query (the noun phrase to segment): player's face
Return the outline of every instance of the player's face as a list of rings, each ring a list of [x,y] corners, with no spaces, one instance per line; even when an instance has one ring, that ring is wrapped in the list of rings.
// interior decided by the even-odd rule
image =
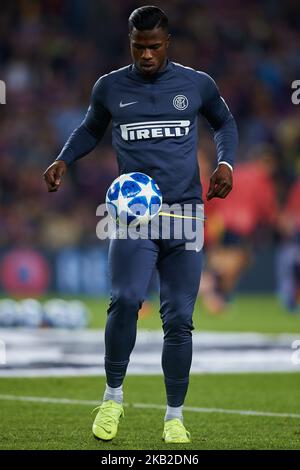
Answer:
[[[142,31],[133,28],[133,29],[130,35],[130,45],[132,58],[135,65],[143,74],[150,76],[162,70],[165,65],[167,57],[167,50],[169,45],[170,37],[162,28],[156,28],[152,30]]]

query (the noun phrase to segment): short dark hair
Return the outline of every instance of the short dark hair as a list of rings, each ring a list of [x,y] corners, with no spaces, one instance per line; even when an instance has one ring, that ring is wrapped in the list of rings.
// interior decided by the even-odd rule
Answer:
[[[129,30],[130,34],[132,32],[133,28],[135,28],[140,31],[149,30],[156,28],[161,28],[168,32],[168,18],[163,10],[155,6],[144,6],[136,9],[132,12],[128,20]]]

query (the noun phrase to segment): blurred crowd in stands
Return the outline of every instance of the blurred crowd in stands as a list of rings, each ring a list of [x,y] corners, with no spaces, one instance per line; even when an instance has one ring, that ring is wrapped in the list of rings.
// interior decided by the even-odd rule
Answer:
[[[281,282],[282,296],[291,309],[297,300],[299,282],[300,186],[300,105],[291,104],[292,82],[300,78],[300,24],[299,5],[297,1],[274,2],[270,0],[251,1],[225,0],[180,0],[164,1],[158,0],[154,3],[165,10],[170,20],[172,39],[169,59],[207,72],[216,80],[237,121],[240,137],[238,160],[234,172],[234,189],[228,199],[205,202],[207,215],[206,236],[208,268],[203,280],[203,289],[212,310],[219,310],[234,287],[242,270],[246,267],[257,246],[272,243],[279,248],[278,258],[287,261],[284,250],[294,250],[287,270],[293,278],[293,287],[285,285],[287,277]],[[89,101],[92,86],[99,76],[130,63],[127,33],[127,18],[133,9],[146,3],[132,0],[26,0],[12,1],[2,0],[1,5],[0,28],[0,79],[7,83],[7,105],[0,105],[0,248],[32,246],[54,250],[61,247],[100,243],[96,237],[96,208],[104,199],[107,188],[118,173],[109,130],[96,150],[71,168],[60,191],[54,194],[47,194],[41,174],[58,154],[68,136],[84,117]],[[200,129],[199,161],[203,186],[207,188],[209,177],[215,166],[215,149],[208,126],[202,122]]]

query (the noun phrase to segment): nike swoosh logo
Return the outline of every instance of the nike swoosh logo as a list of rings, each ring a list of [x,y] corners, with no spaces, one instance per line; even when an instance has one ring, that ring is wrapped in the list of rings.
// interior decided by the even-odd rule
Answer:
[[[127,103],[123,103],[121,100],[119,104],[120,108],[121,108],[131,105],[136,104],[134,103],[139,103],[136,101]]]

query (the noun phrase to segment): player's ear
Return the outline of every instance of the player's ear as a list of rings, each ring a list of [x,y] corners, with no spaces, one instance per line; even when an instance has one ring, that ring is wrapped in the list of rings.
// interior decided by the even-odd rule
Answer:
[[[171,40],[171,34],[168,34],[167,41],[167,46],[168,48]]]

